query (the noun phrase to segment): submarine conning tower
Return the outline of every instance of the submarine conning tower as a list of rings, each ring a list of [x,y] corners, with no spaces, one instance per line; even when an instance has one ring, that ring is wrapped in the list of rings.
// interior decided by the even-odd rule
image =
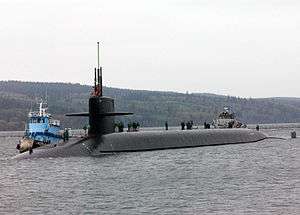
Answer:
[[[100,136],[106,134],[114,133],[114,127],[115,123],[114,120],[114,116],[123,115],[130,115],[134,113],[126,112],[115,112],[114,105],[114,99],[107,97],[103,96],[102,73],[102,67],[100,67],[99,58],[99,42],[97,42],[98,64],[98,68],[95,68],[94,75],[94,84],[93,89],[91,95],[89,99],[89,113],[79,113],[67,114],[66,116],[89,116],[89,130],[88,132],[89,136]]]
[[[105,114],[114,112],[114,101],[113,99],[108,97],[104,97],[92,96],[89,100],[89,135],[100,135],[112,133],[114,132],[114,116],[109,116]]]

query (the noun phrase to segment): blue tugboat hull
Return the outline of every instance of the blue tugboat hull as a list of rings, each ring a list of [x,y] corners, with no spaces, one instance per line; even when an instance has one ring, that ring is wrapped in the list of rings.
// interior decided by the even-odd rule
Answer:
[[[57,120],[52,120],[51,114],[46,113],[47,108],[43,107],[43,102],[40,103],[39,111],[37,112],[31,112],[27,115],[29,116],[28,121],[26,128],[25,135],[17,146],[17,150],[18,149],[20,153],[30,150],[30,151],[34,148],[41,147],[39,146],[50,144],[55,144],[59,142],[59,141],[63,139],[61,134],[60,133],[60,125],[59,127],[60,122]]]

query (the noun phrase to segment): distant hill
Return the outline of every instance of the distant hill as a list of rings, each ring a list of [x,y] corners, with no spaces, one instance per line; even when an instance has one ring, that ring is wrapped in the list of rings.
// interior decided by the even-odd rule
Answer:
[[[232,108],[236,114],[237,118],[246,123],[275,123],[300,122],[300,98],[272,98],[250,99],[210,94],[186,94],[171,92],[166,92],[124,89],[105,87],[104,94],[115,99],[115,106],[118,111],[127,111],[134,112],[135,115],[126,117],[118,118],[126,123],[129,121],[138,121],[143,126],[163,126],[166,120],[172,126],[177,126],[182,121],[192,120],[197,124],[203,124],[204,121],[209,122],[222,110],[224,106],[228,106]],[[87,119],[75,117],[65,117],[63,114],[73,112],[82,112],[88,110],[88,99],[91,90],[91,86],[67,83],[44,83],[30,82],[8,81],[0,81],[0,130],[23,130],[30,109],[37,110],[38,99],[48,97],[49,111],[56,118],[61,120],[63,127],[82,128],[88,121]]]

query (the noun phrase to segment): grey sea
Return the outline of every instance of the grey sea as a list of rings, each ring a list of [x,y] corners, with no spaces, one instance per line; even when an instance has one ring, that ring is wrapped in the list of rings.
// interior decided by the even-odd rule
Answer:
[[[300,138],[290,139],[290,131],[295,130],[300,136],[300,126],[274,126],[261,130],[269,136],[285,138],[285,139],[272,138],[256,143],[155,151],[113,154],[95,157],[79,157],[57,158],[31,159],[19,161],[10,158],[17,154],[15,146],[20,137],[13,137],[7,133],[0,135],[0,214],[300,214]]]

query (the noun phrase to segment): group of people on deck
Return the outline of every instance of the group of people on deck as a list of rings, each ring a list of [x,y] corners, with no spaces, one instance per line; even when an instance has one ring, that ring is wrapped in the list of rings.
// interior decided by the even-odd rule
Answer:
[[[131,122],[133,123],[129,122],[127,126],[128,126],[127,132],[134,132],[139,131],[140,126],[139,122]],[[115,126],[116,132],[124,132],[124,123],[120,121],[120,122],[115,123]]]
[[[181,123],[181,130],[185,130],[185,126],[187,130],[191,130],[193,128],[193,124],[194,124],[192,120],[190,121],[186,122],[188,123],[182,122]]]

